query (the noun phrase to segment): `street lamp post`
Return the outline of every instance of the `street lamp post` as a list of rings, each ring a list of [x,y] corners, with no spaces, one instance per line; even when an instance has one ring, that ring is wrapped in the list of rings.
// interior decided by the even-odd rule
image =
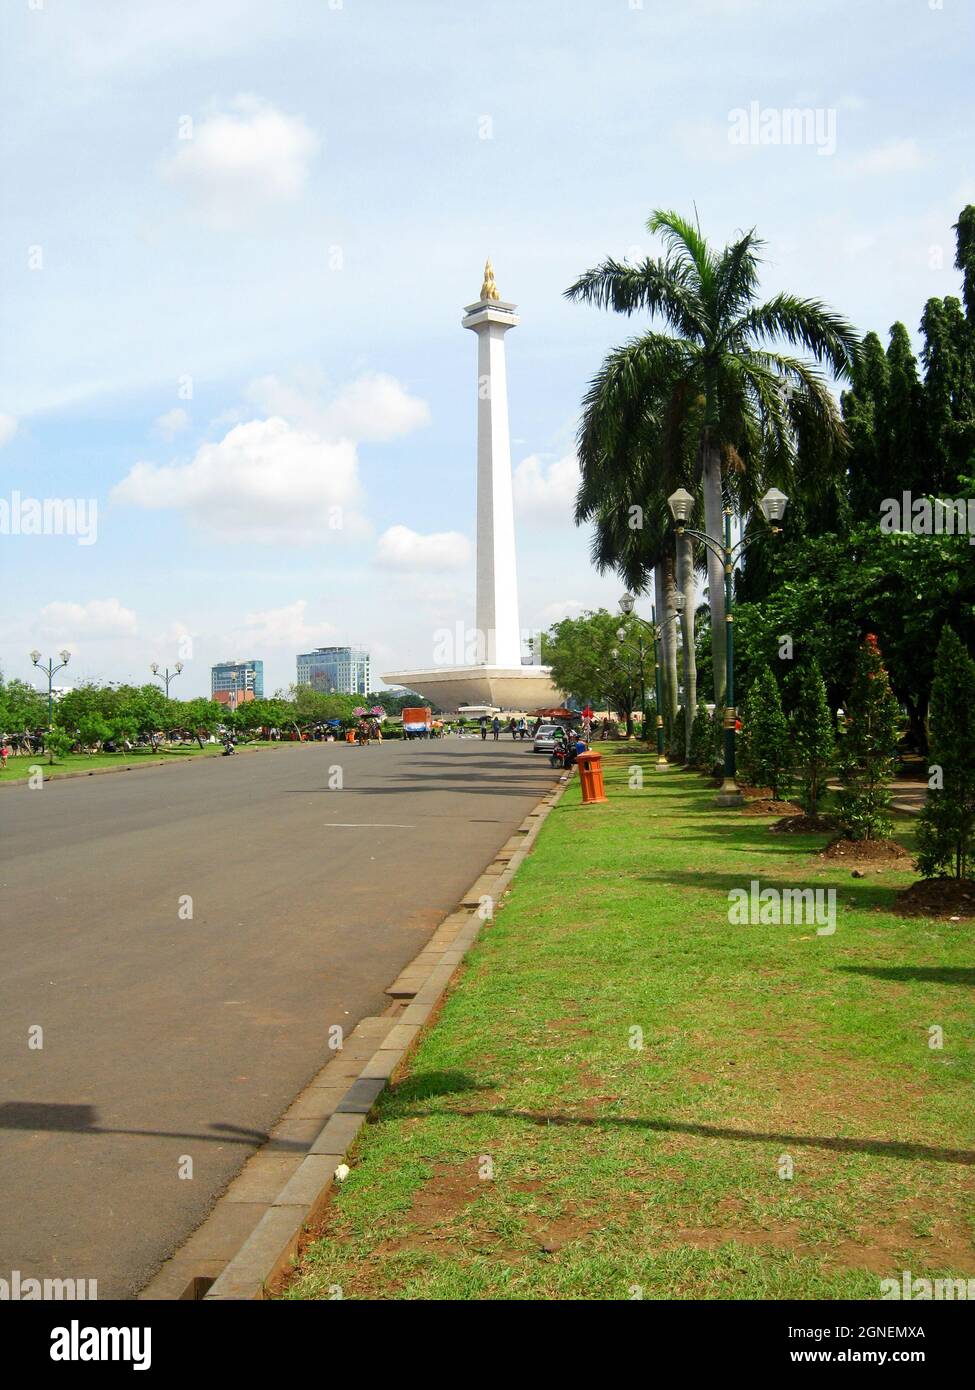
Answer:
[[[726,694],[723,725],[724,747],[724,778],[716,800],[718,806],[733,806],[742,804],[743,798],[736,779],[736,728],[737,716],[734,687],[733,570],[735,559],[749,544],[749,538],[743,536],[736,546],[732,546],[731,532],[732,510],[724,507],[723,537],[720,541],[701,531],[686,525],[694,509],[694,498],[684,489],[679,489],[667,499],[678,536],[686,534],[703,541],[722,561],[724,569],[726,637]],[[775,488],[768,490],[760,500],[759,506],[773,533],[779,534],[788,498]]]
[[[628,591],[619,599],[619,607],[625,617],[632,617],[639,623],[650,631],[653,640],[656,716],[657,771],[665,769],[669,766],[665,750],[665,734],[662,710],[661,667],[659,647],[662,625],[657,623],[655,605],[651,609],[651,622],[647,621],[634,612],[636,598]],[[670,619],[665,621],[674,622],[678,621],[685,602],[683,595],[678,593],[675,599],[675,605],[679,611]]]
[[[626,650],[636,656],[639,663],[641,727],[645,738],[646,726],[645,687],[645,675],[646,653],[642,638],[638,638],[638,646],[635,648],[625,640],[627,636],[625,628],[621,627],[616,632],[617,639]],[[619,658],[620,654],[619,648],[613,648],[611,654],[615,660]],[[636,737],[632,734],[631,739]]]
[[[166,697],[169,698],[169,688],[171,681],[177,677],[181,672],[183,668],[183,662],[176,662],[174,670],[171,673],[167,665],[164,672],[161,674],[158,663],[153,662],[150,668],[153,675],[164,684]]]
[[[47,665],[41,665],[41,653],[35,650],[30,653],[32,664],[46,674],[48,678],[48,718],[49,728],[53,723],[53,676],[65,666],[67,665],[70,658],[70,652],[66,649],[59,653],[61,660],[59,664],[55,666],[53,658],[49,658]]]

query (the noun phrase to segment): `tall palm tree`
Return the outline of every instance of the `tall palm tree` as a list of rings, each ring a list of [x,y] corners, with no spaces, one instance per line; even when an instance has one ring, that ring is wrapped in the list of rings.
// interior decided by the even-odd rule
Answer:
[[[642,443],[651,438],[660,446],[676,422],[667,415],[677,408],[681,430],[693,426],[697,441],[693,472],[703,491],[705,531],[720,538],[724,505],[736,502],[742,515],[753,512],[759,494],[772,483],[788,490],[795,454],[795,433],[797,422],[813,420],[824,437],[842,440],[842,423],[820,363],[838,378],[849,378],[859,344],[852,325],[821,302],[783,294],[758,303],[759,253],[763,244],[752,229],[717,254],[694,224],[671,211],[655,211],[646,228],[664,240],[665,256],[634,265],[609,259],[584,274],[565,291],[566,297],[631,315],[640,311],[662,322],[666,332],[649,331],[617,348],[605,361],[586,398],[580,436],[580,461],[583,471],[597,463],[603,475],[617,467],[632,468]],[[726,686],[724,586],[721,560],[707,550],[715,702],[721,707]],[[775,349],[780,342],[803,349],[813,360]]]

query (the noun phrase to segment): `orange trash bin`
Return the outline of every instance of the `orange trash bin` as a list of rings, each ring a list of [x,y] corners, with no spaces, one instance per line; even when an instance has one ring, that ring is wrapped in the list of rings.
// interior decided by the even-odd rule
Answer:
[[[578,755],[577,760],[579,771],[583,804],[607,803],[604,787],[601,765],[601,752],[589,751]]]

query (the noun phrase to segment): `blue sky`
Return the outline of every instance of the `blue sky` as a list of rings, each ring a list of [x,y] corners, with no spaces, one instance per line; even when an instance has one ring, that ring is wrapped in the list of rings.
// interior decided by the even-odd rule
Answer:
[[[148,678],[148,662],[189,657],[175,695],[208,692],[210,663],[223,657],[263,657],[269,689],[292,682],[296,651],[346,640],[372,649],[375,670],[431,664],[437,629],[473,620],[475,340],[459,326],[490,254],[502,296],[518,302],[522,323],[507,339],[522,626],[534,628],[585,606],[614,605],[621,585],[588,565],[588,536],[571,525],[577,404],[606,350],[640,326],[562,300],[564,286],[606,254],[638,256],[654,249],[643,224],[655,206],[694,213],[716,243],[755,224],[767,241],[764,287],[824,297],[864,331],[904,320],[913,333],[926,297],[957,292],[951,224],[975,192],[971,62],[975,9],[965,0],[808,0],[800,6],[776,0],[439,0],[203,0],[192,6],[134,0],[9,0],[2,10],[0,171],[6,196],[0,234],[0,449],[5,495],[97,499],[97,541],[84,546],[71,536],[0,536],[4,601],[0,610],[0,663],[6,675],[30,675],[28,650],[73,650],[65,681]],[[731,143],[729,114],[756,101],[763,112],[799,107],[834,113],[836,146]]]

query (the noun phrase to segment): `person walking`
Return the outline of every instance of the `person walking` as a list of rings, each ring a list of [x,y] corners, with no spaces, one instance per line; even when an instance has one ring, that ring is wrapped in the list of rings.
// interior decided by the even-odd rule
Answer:
[[[509,719],[508,728],[512,741],[515,741],[517,734],[517,724],[515,719],[513,716]]]
[[[487,733],[487,717],[483,715],[479,719],[481,736],[482,741],[486,741]]]
[[[501,726],[499,718],[495,716],[492,722],[493,741],[498,741],[500,733]]]

